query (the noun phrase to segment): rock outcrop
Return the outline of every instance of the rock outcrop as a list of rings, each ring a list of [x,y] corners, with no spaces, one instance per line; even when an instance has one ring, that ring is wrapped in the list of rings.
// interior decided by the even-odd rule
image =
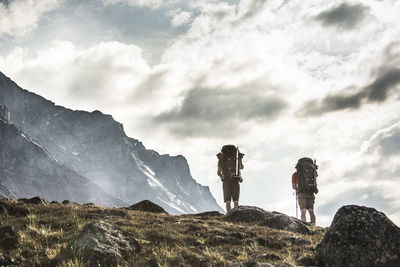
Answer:
[[[140,202],[132,205],[125,209],[134,210],[136,210],[148,212],[159,213],[166,213],[166,211],[161,207],[148,200],[144,200]]]
[[[329,229],[326,233],[322,242],[317,246],[316,253],[316,257],[319,265],[328,267],[333,266],[385,266],[389,267],[400,266],[400,229],[383,213],[371,208],[353,205],[350,205],[341,207],[337,212]]]
[[[111,224],[101,221],[95,221],[86,225],[75,240],[71,241],[67,246],[67,255],[73,255],[84,260],[89,266],[116,266],[133,254],[140,251],[140,244],[135,240],[129,240],[118,230],[114,228]]]
[[[24,198],[18,199],[19,203],[20,202],[31,204],[49,204],[47,203],[49,202],[44,199],[38,196],[28,199]]]
[[[239,222],[252,222],[257,223],[261,225],[276,229],[289,231],[298,233],[303,234],[313,234],[307,224],[295,218],[281,213],[275,212],[269,212],[257,207],[249,206],[239,206],[226,215],[226,219],[230,221]]]

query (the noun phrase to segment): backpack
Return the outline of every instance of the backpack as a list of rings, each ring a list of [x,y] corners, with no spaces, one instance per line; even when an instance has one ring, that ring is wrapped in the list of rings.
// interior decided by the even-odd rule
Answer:
[[[239,149],[236,146],[232,145],[226,145],[221,148],[221,153],[217,154],[218,160],[219,158],[218,166],[220,171],[222,175],[221,177],[222,181],[230,179],[241,179],[240,169],[243,168],[242,161],[244,154],[240,153]]]
[[[318,193],[316,177],[318,176],[317,171],[318,166],[316,164],[312,159],[308,158],[300,158],[297,163],[296,167],[299,177],[299,181],[298,192],[301,193]]]

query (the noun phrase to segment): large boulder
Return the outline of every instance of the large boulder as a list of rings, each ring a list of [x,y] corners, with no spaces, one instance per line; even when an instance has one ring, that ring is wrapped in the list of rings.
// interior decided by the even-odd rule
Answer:
[[[118,266],[131,255],[140,251],[140,246],[136,239],[130,240],[123,236],[121,232],[113,227],[111,224],[101,221],[95,221],[86,225],[80,233],[77,238],[70,242],[67,246],[67,255],[69,255],[83,259],[88,266]]]
[[[167,213],[163,208],[152,202],[148,200],[144,200],[140,202],[139,202],[128,207],[127,208],[127,209],[132,210],[136,210],[148,212],[159,213]]]
[[[257,207],[251,206],[239,206],[227,214],[226,219],[230,221],[237,222],[253,222],[265,226],[276,229],[289,231],[298,233],[303,234],[312,234],[312,232],[307,225],[307,224],[295,218],[281,213],[275,212],[269,212]]]
[[[324,266],[400,266],[400,229],[383,213],[371,208],[353,205],[349,205],[341,207],[337,212],[329,229],[326,233],[322,242],[317,246],[316,253],[316,257],[319,265]]]

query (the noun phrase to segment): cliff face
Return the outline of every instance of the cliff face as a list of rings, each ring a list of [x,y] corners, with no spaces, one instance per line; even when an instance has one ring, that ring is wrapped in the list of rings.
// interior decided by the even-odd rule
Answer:
[[[142,143],[135,139],[127,137],[121,124],[117,122],[109,115],[105,115],[98,111],[90,112],[68,110],[21,88],[7,77],[0,73],[0,104],[6,105],[10,112],[13,124],[46,149],[58,162],[93,182],[108,193],[130,204],[146,199],[150,200],[162,206],[170,213],[192,213],[210,210],[221,210],[212,196],[208,188],[199,184],[192,178],[186,159],[182,156],[160,155],[156,152],[145,148]]]
[[[0,120],[0,172],[1,192],[4,197],[13,197],[18,196],[31,197],[39,195],[51,200],[61,201],[67,199],[73,199],[78,202],[82,203],[93,202],[101,203],[108,206],[117,206],[124,205],[124,203],[106,193],[93,183],[71,170],[63,166],[46,151],[41,145],[29,138],[26,134],[19,130],[13,125]]]
[[[0,104],[0,120],[2,120],[7,123],[11,123],[10,116],[10,114],[8,110],[5,106]]]

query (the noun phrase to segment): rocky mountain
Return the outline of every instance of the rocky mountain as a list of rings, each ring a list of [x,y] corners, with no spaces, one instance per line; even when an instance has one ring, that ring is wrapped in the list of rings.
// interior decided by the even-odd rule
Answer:
[[[12,198],[16,196],[32,197],[37,195],[41,195],[47,199],[61,201],[68,199],[72,199],[81,203],[96,202],[102,205],[111,206],[120,206],[126,204],[122,201],[109,195],[92,182],[78,174],[72,170],[62,165],[47,152],[42,146],[31,139],[23,132],[19,130],[12,124],[3,119],[0,119],[0,178],[1,180],[0,193],[3,197]]]
[[[112,116],[103,114],[99,111],[90,112],[80,111],[75,111],[56,105],[40,96],[23,89],[0,72],[0,103],[8,108],[13,125],[39,144],[59,163],[91,181],[109,194],[129,204],[147,199],[162,206],[167,212],[175,214],[186,213],[193,213],[210,210],[221,210],[207,187],[199,184],[192,178],[187,161],[183,156],[177,156],[161,155],[155,151],[146,149],[140,141],[129,137],[124,132],[123,125],[115,121]]]

